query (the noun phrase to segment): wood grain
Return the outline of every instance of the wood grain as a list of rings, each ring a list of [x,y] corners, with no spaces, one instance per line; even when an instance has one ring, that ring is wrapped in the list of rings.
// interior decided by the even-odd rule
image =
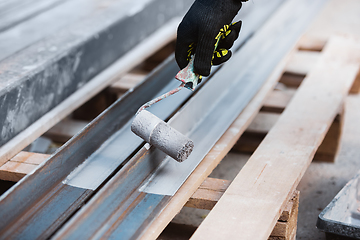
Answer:
[[[3,180],[16,182],[18,181],[25,176],[30,173],[40,164],[47,159],[50,155],[46,154],[42,154],[22,151],[9,161],[5,164],[0,167],[0,179]]]
[[[360,40],[355,38],[334,36],[330,39],[317,65],[307,76],[283,114],[229,187],[220,200],[194,234],[192,239],[236,239],[239,235],[244,239],[264,239],[268,238],[288,200],[301,179],[336,115],[355,78],[360,66]]]

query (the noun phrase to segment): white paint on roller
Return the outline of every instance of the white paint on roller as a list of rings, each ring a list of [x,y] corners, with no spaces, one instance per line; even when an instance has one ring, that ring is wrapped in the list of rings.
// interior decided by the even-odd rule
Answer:
[[[149,144],[154,146],[173,158],[177,161],[182,162],[188,158],[192,151],[194,146],[193,141],[151,113],[145,110],[141,110],[136,116],[131,126],[131,130],[137,135],[143,139]]]

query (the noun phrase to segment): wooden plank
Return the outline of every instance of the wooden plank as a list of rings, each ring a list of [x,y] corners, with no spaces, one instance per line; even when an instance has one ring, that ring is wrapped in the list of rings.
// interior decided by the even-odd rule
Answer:
[[[187,202],[185,206],[194,208],[211,210],[215,205],[230,184],[230,181],[227,180],[210,178],[208,177],[200,186]]]
[[[267,134],[276,123],[278,120],[280,116],[280,114],[274,113],[259,112],[253,121],[249,126],[247,130],[249,132],[256,133]]]
[[[230,181],[221,179],[207,178],[196,191],[191,197],[188,201],[185,206],[194,208],[211,210],[219,200],[224,193],[227,188],[230,184]],[[295,191],[291,199],[287,203],[272,232],[269,239],[290,239],[294,229],[296,229],[297,221],[298,210],[299,200],[299,191]]]
[[[261,110],[267,112],[281,113],[285,108],[292,98],[296,91],[295,89],[286,89],[282,90],[275,90],[271,91],[269,95],[267,97]]]
[[[3,180],[16,182],[18,181],[25,176],[30,173],[40,164],[47,159],[50,155],[46,154],[33,153],[29,152],[22,151],[9,161],[5,164],[0,167],[0,179]]]
[[[266,135],[276,123],[280,116],[279,114],[270,113],[264,112],[260,112],[255,118],[248,128],[246,132],[242,135],[236,144],[234,145],[233,150],[241,152],[253,153],[264,139]],[[323,141],[319,147],[314,157],[314,160],[319,161],[330,162],[334,162],[338,154],[341,139],[343,124],[343,118],[344,114],[342,110],[342,113],[337,116],[333,122]]]
[[[286,68],[286,72],[293,73],[293,74],[306,75],[316,64],[321,54],[320,52],[312,51],[297,51],[292,57],[287,64]]]
[[[231,181],[221,179],[217,179],[208,177],[205,180],[191,197],[186,204],[185,207],[190,207],[194,208],[210,210],[214,207],[216,203],[222,196],[228,187],[230,185]],[[292,214],[293,209],[298,206],[299,196],[299,191],[295,191],[292,197],[287,204],[280,217],[279,216],[279,221],[283,222],[287,222]],[[296,207],[294,205],[296,201]]]
[[[305,35],[301,39],[299,44],[301,49],[316,50],[321,50],[332,34],[349,34],[356,35],[360,36],[360,1],[356,0],[345,0],[339,1],[335,0],[331,0],[325,7],[310,27]]]
[[[318,161],[329,162],[335,162],[336,158],[337,157],[339,152],[341,139],[343,128],[344,117],[344,113],[342,110],[342,113],[337,116],[331,125],[324,139],[318,149],[314,157],[314,160]]]
[[[239,116],[219,140],[217,143],[197,167],[173,197],[167,206],[157,218],[157,220],[152,222],[147,231],[143,235],[140,239],[152,239],[156,238],[184,205],[196,190],[212,171],[226,155],[255,117],[263,104],[265,98],[268,94],[274,88],[282,74],[286,63],[295,50],[292,50],[278,65],[266,81],[260,90]]]
[[[236,239],[239,235],[244,239],[263,239],[268,238],[288,200],[311,162],[316,150],[321,143],[327,131],[338,112],[342,102],[347,94],[359,70],[360,56],[360,39],[336,36],[331,38],[324,50],[318,64],[307,76],[294,97],[278,121],[226,191],[223,196],[197,230],[191,239]]]
[[[360,71],[359,71],[355,80],[350,90],[350,93],[355,94],[356,94],[360,93]]]
[[[295,191],[292,196],[290,200],[287,203],[284,210],[281,215],[279,219],[271,233],[269,239],[280,238],[287,239],[285,240],[290,240],[293,233],[293,230],[297,228],[298,207],[299,205],[299,191]],[[281,221],[280,219],[286,219],[285,221]]]

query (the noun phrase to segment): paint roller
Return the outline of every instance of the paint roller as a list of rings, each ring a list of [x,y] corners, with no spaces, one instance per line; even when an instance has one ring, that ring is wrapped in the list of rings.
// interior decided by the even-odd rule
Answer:
[[[195,53],[191,58],[188,65],[175,76],[176,79],[182,82],[180,86],[146,103],[140,107],[136,114],[136,116],[132,123],[131,128],[132,131],[148,143],[156,147],[180,163],[186,160],[191,153],[194,147],[193,141],[151,113],[145,110],[145,109],[169,96],[171,96],[185,87],[193,91],[201,81],[201,76],[194,72],[194,63]],[[223,28],[222,28],[216,38],[217,39],[214,50],[215,51],[221,38],[222,38],[227,34],[228,26]]]
[[[131,128],[132,132],[143,139],[146,142],[162,151],[177,161],[182,162],[188,158],[194,147],[193,141],[151,113],[145,109],[169,96],[171,96],[185,87],[189,89],[194,90],[199,82],[200,75],[193,72],[193,64],[194,58],[193,56],[187,67],[180,71],[175,78],[182,82],[180,86],[148,102],[141,106],[137,112],[135,118],[132,123]]]

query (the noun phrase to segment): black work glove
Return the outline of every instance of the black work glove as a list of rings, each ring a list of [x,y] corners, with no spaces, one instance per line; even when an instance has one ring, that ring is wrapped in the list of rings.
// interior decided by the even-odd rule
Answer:
[[[231,25],[231,22],[241,8],[243,2],[248,0],[195,0],[195,1],[183,19],[178,28],[177,35],[177,40],[175,54],[176,60],[180,68],[182,69],[186,67],[190,59],[190,55],[195,54],[194,69],[195,73],[205,76],[210,75],[211,64],[217,65],[227,61],[231,56],[231,52],[227,50],[232,46],[239,34],[241,26],[241,22]],[[228,33],[224,38],[220,40],[217,50],[214,55],[215,46],[220,29]]]

